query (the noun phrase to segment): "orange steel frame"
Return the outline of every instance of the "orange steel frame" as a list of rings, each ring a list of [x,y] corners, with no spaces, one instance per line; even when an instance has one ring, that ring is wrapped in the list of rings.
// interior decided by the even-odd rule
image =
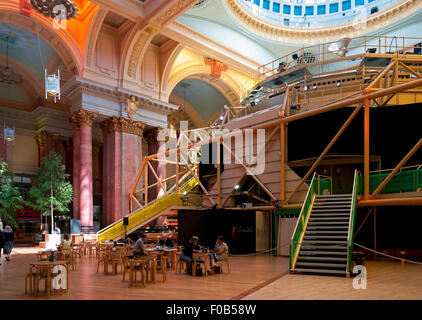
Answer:
[[[289,96],[292,90],[291,86],[285,86],[285,98],[283,103],[280,107],[279,118],[261,125],[254,126],[250,129],[273,129],[265,141],[265,147],[275,142],[274,137],[278,134],[280,138],[280,199],[276,198],[257,176],[250,174],[256,183],[261,186],[272,200],[273,204],[262,209],[266,210],[285,209],[298,207],[300,204],[291,201],[296,193],[343,132],[354,118],[360,109],[364,108],[364,170],[363,174],[364,184],[363,196],[358,198],[357,206],[400,205],[422,205],[422,198],[375,199],[375,197],[407,161],[422,145],[422,138],[403,159],[390,174],[373,193],[369,195],[369,173],[370,151],[369,139],[370,131],[370,115],[371,101],[377,105],[383,105],[395,95],[399,93],[406,93],[410,90],[422,87],[422,76],[417,72],[397,59],[392,59],[391,63],[375,77],[375,78],[360,95],[329,104],[319,108],[292,115],[288,115],[290,101]],[[163,191],[170,193],[179,190],[183,181],[189,175],[197,180],[200,187],[204,193],[203,198],[209,198],[212,204],[220,208],[230,208],[227,204],[230,198],[237,195],[233,188],[233,194],[225,195],[221,194],[221,168],[217,164],[217,195],[210,195],[206,188],[202,185],[196,172],[196,166],[188,163],[181,153],[206,144],[215,143],[224,147],[236,158],[235,153],[224,143],[224,139],[244,134],[240,130],[234,132],[217,136],[158,154],[148,156],[144,158],[142,165],[130,194],[130,211],[136,210],[134,204],[142,208],[142,204],[137,198],[141,193],[147,199],[148,190],[152,187],[159,185],[165,190],[164,183],[175,179],[173,187]],[[286,201],[286,155],[288,150],[286,137],[287,133],[286,126],[290,122],[354,105],[355,110],[333,138]],[[177,160],[173,163],[176,167],[176,174],[160,180],[150,161],[164,161],[159,158],[175,154]],[[416,78],[412,78],[406,83],[398,84],[397,80],[399,72],[403,70],[415,74]],[[148,169],[158,181],[153,184],[148,185]],[[250,166],[243,165],[244,172],[239,179],[239,184],[249,171]],[[137,189],[143,175],[144,183],[143,188]],[[420,59],[422,63],[422,55]]]

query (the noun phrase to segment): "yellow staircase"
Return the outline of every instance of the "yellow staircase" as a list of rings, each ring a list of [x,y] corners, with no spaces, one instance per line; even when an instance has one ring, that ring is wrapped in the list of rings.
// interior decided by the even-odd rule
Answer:
[[[126,231],[129,234],[154,219],[160,216],[164,212],[169,210],[173,207],[182,206],[183,202],[181,198],[185,192],[188,192],[194,189],[199,184],[195,178],[192,178],[181,187],[178,192],[161,197],[149,205],[143,208],[137,210],[128,215],[129,219],[129,224]],[[123,218],[118,220],[109,226],[101,230],[97,234],[98,242],[102,243],[102,242],[124,238],[125,232],[125,228],[123,224]]]

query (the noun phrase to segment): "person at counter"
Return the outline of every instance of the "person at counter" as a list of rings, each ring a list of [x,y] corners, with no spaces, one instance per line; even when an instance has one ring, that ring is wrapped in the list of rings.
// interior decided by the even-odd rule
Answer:
[[[192,237],[189,242],[184,248],[180,254],[179,259],[182,261],[186,262],[187,270],[187,274],[192,274],[193,252],[201,252],[200,247],[198,243],[200,239],[196,236],[192,236]]]
[[[160,240],[158,242],[158,246],[166,247],[170,247],[173,248],[174,246],[174,241],[171,239],[169,234],[165,233],[163,233]]]

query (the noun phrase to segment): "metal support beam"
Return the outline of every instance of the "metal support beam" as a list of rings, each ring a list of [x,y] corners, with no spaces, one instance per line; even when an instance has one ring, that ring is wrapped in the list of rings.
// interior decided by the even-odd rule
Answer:
[[[376,189],[371,195],[371,199],[375,199],[374,198],[387,184],[400,169],[413,155],[422,145],[422,137],[418,142],[409,152],[399,163],[393,170],[383,181]]]
[[[365,102],[364,119],[364,196],[363,194],[364,199],[368,199],[369,197],[369,176],[370,148],[369,144],[370,138],[369,140],[370,128],[370,118],[369,120],[370,112],[370,102],[368,98]]]
[[[300,188],[306,180],[312,173],[334,144],[345,130],[353,119],[354,119],[357,114],[362,107],[363,106],[359,106],[355,108],[355,109],[352,113],[347,120],[339,130],[321,154],[308,171],[297,186],[296,187],[287,200],[288,203]]]

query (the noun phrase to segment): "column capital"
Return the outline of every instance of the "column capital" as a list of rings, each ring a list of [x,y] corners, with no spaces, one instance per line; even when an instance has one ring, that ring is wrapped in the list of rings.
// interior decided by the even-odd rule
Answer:
[[[36,137],[37,142],[40,148],[47,148],[53,146],[55,143],[59,138],[59,134],[53,134],[48,132],[44,130],[43,130],[39,132]]]
[[[103,133],[112,132],[124,132],[137,135],[142,137],[145,126],[145,123],[141,121],[132,120],[121,116],[119,117],[114,116],[107,119],[100,124],[103,130]]]
[[[73,112],[69,120],[70,120],[71,123],[74,129],[78,129],[82,125],[92,126],[92,122],[97,118],[99,113],[97,112],[87,110],[83,109],[79,109],[78,111]]]

